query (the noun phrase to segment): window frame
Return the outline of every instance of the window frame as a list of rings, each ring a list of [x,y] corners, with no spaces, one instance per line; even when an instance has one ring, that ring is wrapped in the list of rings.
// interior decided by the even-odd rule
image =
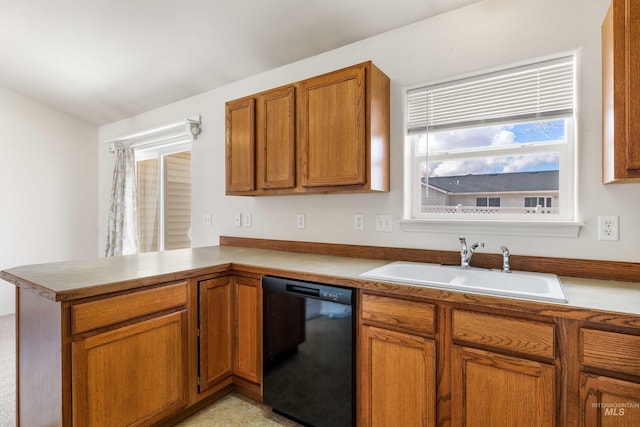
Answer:
[[[553,203],[552,202],[552,197],[546,196],[540,196],[530,195],[528,196],[524,196],[523,199],[523,204],[525,208],[528,207],[534,207],[539,206],[543,208],[551,208]],[[532,202],[530,201],[535,201],[536,203],[535,205],[531,205],[527,206],[527,201]],[[539,203],[541,198],[544,202],[541,204]],[[531,200],[526,200],[529,199]]]
[[[166,237],[166,189],[167,185],[166,166],[166,156],[187,151],[192,151],[192,142],[182,142],[184,143],[173,144],[162,146],[157,146],[134,148],[136,167],[136,177],[138,172],[138,162],[144,160],[159,159],[158,164],[158,246],[157,251],[161,252],[165,251]]]
[[[405,102],[407,100],[409,91],[449,83],[462,79],[470,79],[494,72],[502,72],[522,66],[529,66],[567,56],[573,56],[574,76],[573,115],[568,118],[556,117],[555,120],[565,120],[565,142],[535,143],[522,143],[515,146],[489,149],[485,151],[496,157],[501,156],[556,152],[560,158],[559,171],[559,213],[542,215],[522,214],[442,213],[421,213],[421,164],[426,161],[443,160],[476,157],[484,150],[474,150],[475,156],[461,150],[454,153],[421,155],[418,148],[418,136],[426,133],[408,134],[408,112],[405,112],[405,145],[407,152],[405,165],[409,163],[409,170],[405,172],[405,214],[405,220],[401,223],[433,221],[456,221],[472,221],[476,223],[512,222],[510,223],[538,222],[572,224],[579,228],[582,224],[577,218],[577,208],[576,167],[577,155],[576,126],[579,114],[578,107],[579,56],[575,51],[545,59],[507,66],[498,69],[481,72],[459,78],[450,78],[445,81],[423,84],[405,89]],[[491,123],[487,125],[499,125],[514,124],[513,121],[505,120],[501,122]],[[533,120],[523,120],[515,123],[525,123]],[[548,119],[540,118],[542,122]],[[404,107],[408,108],[407,101]]]
[[[575,118],[565,119],[566,143],[562,142],[554,143],[546,143],[535,145],[524,143],[517,146],[487,150],[493,156],[499,157],[513,155],[550,153],[557,152],[560,158],[559,169],[559,194],[562,195],[559,200],[559,213],[536,217],[535,220],[546,221],[570,221],[575,219],[575,122]],[[418,135],[407,135],[409,146],[413,153],[410,179],[412,183],[411,193],[411,212],[410,219],[458,219],[481,220],[531,220],[531,214],[494,214],[466,213],[462,214],[426,213],[421,212],[421,182],[420,178],[421,164],[426,161],[436,161],[478,157],[465,152],[426,155],[418,152],[417,143],[411,139],[417,139]],[[477,150],[472,153],[482,153],[486,150]]]

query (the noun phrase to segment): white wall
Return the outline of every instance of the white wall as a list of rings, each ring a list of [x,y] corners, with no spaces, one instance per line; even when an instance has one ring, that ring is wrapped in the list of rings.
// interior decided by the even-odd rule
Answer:
[[[640,262],[640,222],[636,218],[640,209],[639,184],[601,185],[601,58],[600,27],[610,0],[486,0],[453,12],[442,15],[240,81],[99,129],[101,141],[129,134],[198,114],[202,114],[202,133],[193,147],[193,225],[194,246],[216,245],[221,235],[450,250],[458,250],[457,233],[413,233],[401,231],[397,221],[391,234],[372,231],[376,213],[392,214],[395,221],[403,217],[404,89],[408,87],[565,52],[577,51],[579,55],[578,185],[579,217],[585,224],[578,238],[467,235],[469,240],[484,240],[487,245],[484,251],[498,253],[500,244],[506,244],[514,254],[633,261]],[[224,105],[226,101],[368,60],[372,60],[392,79],[391,132],[391,192],[382,194],[359,194],[252,197],[229,197],[224,195]],[[100,149],[100,249],[104,246],[109,185],[113,158],[101,143]],[[597,241],[597,215],[620,215],[621,241]],[[234,212],[252,213],[254,226],[237,228],[232,224]],[[353,213],[365,213],[366,231],[353,231]],[[296,213],[306,213],[307,227],[303,231],[295,228]],[[208,212],[213,213],[214,227],[202,226],[202,215]]]
[[[97,241],[97,149],[95,143],[98,135],[97,127],[69,116],[10,90],[0,87],[0,270],[26,264],[95,257]],[[14,286],[0,279],[0,315],[15,312]]]

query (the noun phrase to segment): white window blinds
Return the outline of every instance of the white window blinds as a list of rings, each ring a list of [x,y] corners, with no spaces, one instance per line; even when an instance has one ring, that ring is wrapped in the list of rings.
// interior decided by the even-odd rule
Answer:
[[[574,95],[574,55],[538,63],[431,86],[415,89],[408,91],[408,133],[413,134],[422,132],[488,124],[569,117],[573,115]]]

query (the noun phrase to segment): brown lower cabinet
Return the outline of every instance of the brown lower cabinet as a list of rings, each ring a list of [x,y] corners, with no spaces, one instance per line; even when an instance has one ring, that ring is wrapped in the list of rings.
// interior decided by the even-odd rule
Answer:
[[[411,425],[421,426],[542,427],[550,426],[623,427],[640,426],[640,330],[630,327],[611,330],[602,324],[543,315],[439,301],[424,301],[365,290],[360,297],[358,426]]]
[[[50,301],[25,288],[18,288],[17,307],[18,349],[18,426],[169,426],[226,393],[235,390],[261,401],[261,352],[262,342],[261,283],[259,275],[238,276],[229,271],[177,281],[153,283],[149,278],[141,288],[66,302]]]
[[[557,317],[563,307],[555,304],[554,316],[533,310],[546,305],[522,305],[529,310],[456,302],[367,290],[358,292],[357,373],[357,426],[587,426],[639,426],[640,418],[640,329],[632,322],[612,326],[605,321]],[[169,426],[234,389],[260,402],[262,381],[262,294],[260,273],[227,270],[176,281],[155,283],[147,278],[139,288],[69,301],[51,301],[21,286],[17,294],[18,364],[18,417],[20,426]]]
[[[361,312],[359,372],[360,377],[359,426],[405,425],[420,426],[519,426],[544,427],[558,425],[557,385],[555,325],[551,321],[473,311],[438,301],[424,302],[364,292],[361,299]]]
[[[435,391],[436,387],[435,344],[432,340],[417,336],[365,325],[361,330],[361,349],[362,354],[360,399],[361,405],[359,425],[374,426],[435,426]]]
[[[603,426],[620,427],[640,426],[640,336],[628,333],[615,332],[590,328],[581,328],[579,332],[581,373],[580,382],[580,388],[582,424],[586,427],[599,427]]]
[[[189,289],[187,280],[146,289],[139,292],[80,302],[69,307],[71,329],[74,333],[71,342],[71,382],[72,426],[96,426],[113,425],[115,419],[119,425],[152,425],[182,410],[187,404],[188,328],[187,305]],[[69,425],[71,420],[64,420],[64,425]]]
[[[232,279],[230,276],[205,280],[199,282],[199,353],[199,393],[219,384],[224,380],[230,378],[232,374],[232,339],[233,335],[232,322],[233,318]]]
[[[73,426],[100,426],[113,425],[115,419],[119,425],[151,425],[175,414],[186,406],[187,353],[186,349],[187,319],[185,310],[181,310],[83,338],[72,343],[73,386]]]
[[[361,321],[358,356],[358,426],[387,426],[391,425],[414,426],[436,426],[436,348],[434,340],[435,310],[434,305],[366,293],[362,293],[360,315]]]
[[[262,358],[262,301],[261,282],[260,278],[237,276],[224,276],[198,281],[199,333],[198,357],[199,361],[198,388],[200,393],[217,391],[233,383],[240,387],[240,391],[256,399],[261,400]]]
[[[262,288],[260,279],[247,277],[237,276],[233,278],[234,286],[234,335],[233,343],[234,347],[233,374],[238,381],[242,381],[242,384],[247,392],[253,393],[253,397],[260,396],[260,387],[262,380]]]
[[[635,427],[640,426],[640,384],[598,375],[582,374],[581,381],[581,395],[583,414],[582,424],[586,427]]]
[[[451,418],[453,426],[496,426],[541,427],[554,426],[556,417],[555,404],[555,371],[554,366],[518,357],[508,356],[492,352],[459,346],[452,346],[452,391]]]
[[[450,332],[454,345],[450,346],[451,356],[451,424],[458,426],[474,426],[489,425],[493,426],[548,427],[556,425],[557,413],[556,408],[555,325],[551,323],[505,315],[496,315],[453,307],[451,329],[441,331],[446,337]]]

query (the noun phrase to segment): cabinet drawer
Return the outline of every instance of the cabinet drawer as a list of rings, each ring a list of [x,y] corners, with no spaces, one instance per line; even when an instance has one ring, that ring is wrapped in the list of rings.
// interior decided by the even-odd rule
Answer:
[[[422,303],[400,299],[374,295],[364,293],[362,296],[362,319],[368,321],[408,330],[413,333],[421,333],[432,334],[434,331],[435,306],[427,303]]]
[[[581,361],[583,365],[640,376],[640,340],[639,336],[595,330],[583,328],[580,332],[581,344]]]
[[[71,307],[71,319],[72,333],[76,334],[111,325],[164,310],[186,305],[187,301],[187,290],[188,282],[186,281],[156,288],[78,304]]]
[[[456,310],[453,313],[453,336],[454,340],[506,350],[524,354],[552,359],[554,358],[554,325],[530,321],[521,320],[464,311]]]

